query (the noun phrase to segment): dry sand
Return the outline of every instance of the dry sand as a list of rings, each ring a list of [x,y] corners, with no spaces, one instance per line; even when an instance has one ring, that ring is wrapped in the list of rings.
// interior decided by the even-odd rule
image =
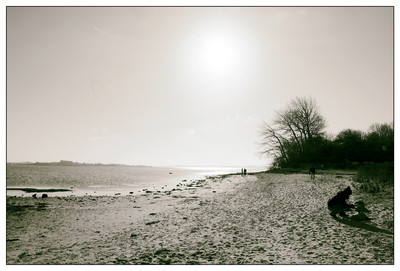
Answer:
[[[350,176],[337,176],[331,175],[317,176],[316,181],[310,181],[307,175],[258,174],[253,176],[234,176],[210,179],[170,192],[162,191],[138,195],[122,196],[46,198],[7,198],[7,264],[394,264],[394,235],[364,230],[339,223],[330,216],[327,207],[327,201],[342,188],[352,184]],[[393,227],[385,221],[393,221],[393,207],[366,202],[374,225],[393,231]],[[355,189],[351,201],[360,198]]]

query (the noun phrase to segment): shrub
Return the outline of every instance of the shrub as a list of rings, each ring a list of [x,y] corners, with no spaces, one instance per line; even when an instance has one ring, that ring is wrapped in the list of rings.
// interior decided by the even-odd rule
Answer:
[[[386,187],[393,187],[394,183],[394,162],[389,163],[375,164],[370,164],[364,165],[359,167],[357,173],[355,180],[360,183],[360,190],[370,193],[378,193],[384,191]]]

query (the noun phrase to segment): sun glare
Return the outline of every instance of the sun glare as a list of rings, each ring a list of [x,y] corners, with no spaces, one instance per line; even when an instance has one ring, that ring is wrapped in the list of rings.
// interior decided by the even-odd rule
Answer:
[[[213,78],[213,79],[227,77],[231,76],[241,70],[244,63],[247,52],[244,51],[246,47],[246,39],[242,29],[239,29],[232,24],[223,24],[209,21],[209,22],[198,26],[189,33],[185,40],[184,54],[185,60],[190,71],[202,77]]]
[[[186,34],[179,54],[182,58],[181,74],[182,82],[195,94],[199,97],[204,97],[210,100],[219,101],[228,97],[234,97],[242,92],[251,77],[252,65],[255,53],[254,46],[250,35],[248,29],[231,21],[225,22],[210,19],[206,22],[200,22],[188,30]]]
[[[205,38],[199,42],[197,50],[198,50],[198,63],[203,70],[210,73],[218,75],[228,74],[232,72],[237,67],[239,58],[239,50],[233,40],[223,36],[212,36]]]

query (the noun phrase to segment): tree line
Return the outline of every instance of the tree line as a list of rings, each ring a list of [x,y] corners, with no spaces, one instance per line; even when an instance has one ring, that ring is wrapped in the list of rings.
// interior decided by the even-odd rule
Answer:
[[[262,126],[260,132],[261,139],[260,144],[262,154],[273,158],[273,168],[297,167],[310,166],[321,166],[335,168],[347,168],[351,167],[355,164],[369,163],[394,162],[394,130],[393,123],[374,124],[365,132],[357,130],[347,129],[343,130],[335,136],[328,136],[325,130],[326,126],[326,120],[321,114],[315,100],[311,98],[305,98],[295,97],[284,109],[276,111],[276,114],[270,123],[265,122]]]

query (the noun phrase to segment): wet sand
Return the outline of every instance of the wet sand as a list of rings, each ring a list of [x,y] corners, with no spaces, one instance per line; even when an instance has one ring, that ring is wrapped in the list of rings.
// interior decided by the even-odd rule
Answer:
[[[30,198],[7,197],[7,264],[394,264],[394,235],[365,230],[340,223],[330,217],[326,202],[342,188],[352,184],[350,176],[323,175],[310,182],[309,176],[300,174],[288,175],[262,173],[257,175],[220,177],[192,183],[183,183],[173,191],[149,191],[140,195]],[[393,206],[366,201],[374,226],[393,232],[393,225],[387,222],[393,219]],[[350,201],[355,201],[362,198],[355,189]]]

